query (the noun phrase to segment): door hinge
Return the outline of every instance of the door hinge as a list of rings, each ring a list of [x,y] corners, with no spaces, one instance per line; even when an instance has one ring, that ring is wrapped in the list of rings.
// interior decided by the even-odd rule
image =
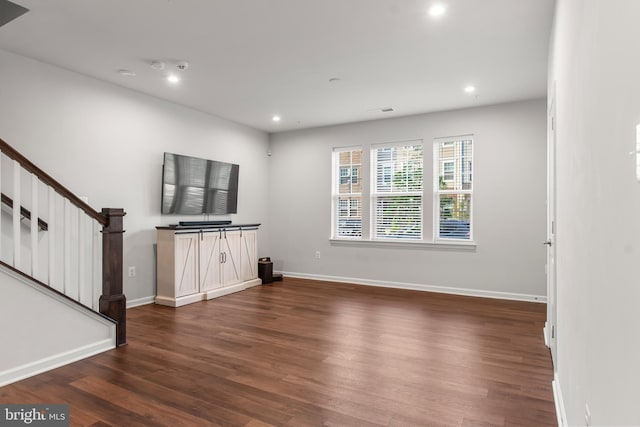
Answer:
[[[551,337],[552,339],[555,338],[555,325],[552,325],[551,332]]]

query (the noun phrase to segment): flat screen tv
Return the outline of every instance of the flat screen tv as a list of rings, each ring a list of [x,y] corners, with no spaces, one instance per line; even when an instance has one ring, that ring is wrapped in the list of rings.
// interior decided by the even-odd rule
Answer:
[[[186,215],[207,214],[219,215],[237,213],[237,204],[239,165],[216,161],[169,153],[164,153],[163,175],[162,182],[162,214],[182,214]]]

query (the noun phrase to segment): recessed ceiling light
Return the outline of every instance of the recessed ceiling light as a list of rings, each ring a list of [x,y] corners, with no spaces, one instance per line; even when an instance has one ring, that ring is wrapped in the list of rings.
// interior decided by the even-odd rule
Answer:
[[[476,90],[476,88],[472,85],[467,85],[464,89],[465,93],[474,93]]]
[[[443,15],[446,11],[446,6],[441,3],[437,3],[432,5],[429,9],[429,15],[433,17],[439,17]]]
[[[172,74],[167,77],[167,81],[174,84],[179,82],[180,80],[181,79],[177,76]]]
[[[281,117],[277,115],[275,115],[272,117],[272,121],[277,122],[279,122],[281,119]]]

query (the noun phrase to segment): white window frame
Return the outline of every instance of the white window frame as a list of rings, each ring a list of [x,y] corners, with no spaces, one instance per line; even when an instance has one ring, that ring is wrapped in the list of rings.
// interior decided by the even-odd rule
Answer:
[[[473,165],[475,153],[474,135],[463,135],[449,137],[435,138],[433,142],[433,201],[433,232],[434,242],[474,242],[474,194],[474,182],[470,179],[471,189],[448,190],[440,189],[440,166],[442,162],[443,181],[448,182],[455,181],[456,172],[454,163],[454,180],[447,180],[444,177],[444,163],[448,162],[456,162],[456,160],[442,160],[439,155],[440,153],[440,144],[443,147],[450,147],[454,145],[456,141],[471,141],[471,159],[466,158],[460,158],[460,162],[465,161]],[[442,195],[469,195],[469,205],[470,209],[469,220],[469,239],[446,238],[440,237],[440,199]],[[461,183],[464,183],[466,178],[472,178],[472,172],[465,171],[465,176],[461,176]]]
[[[361,236],[338,236],[339,222],[341,218],[353,218],[353,213],[358,211],[357,202],[354,207],[354,200],[340,200],[340,196],[345,194],[339,193],[339,185],[344,184],[353,185],[353,171],[357,169],[351,166],[339,166],[339,157],[340,153],[361,150],[361,161],[364,161],[365,155],[365,149],[361,146],[350,146],[348,147],[335,147],[332,151],[332,179],[331,228],[331,240],[352,240],[361,239],[365,235],[364,226],[361,221]],[[362,222],[364,220],[363,215],[367,208],[363,205],[365,200],[363,192],[358,193],[349,193],[351,196],[360,196],[360,216]],[[344,216],[339,215],[339,211],[344,211],[348,215]],[[342,178],[347,178],[347,182],[341,183]],[[347,170],[347,175],[342,175],[343,170]],[[363,189],[366,184],[362,181],[361,186]],[[365,166],[360,164],[361,169]],[[358,178],[356,173],[356,183]],[[344,202],[344,208],[341,202]]]
[[[437,163],[438,157],[433,144],[433,150],[429,150],[428,140],[416,139],[385,143],[369,143],[358,145],[333,148],[332,159],[332,179],[331,230],[330,245],[353,247],[404,248],[442,249],[468,252],[475,251],[476,243],[471,234],[469,239],[438,238],[439,230],[438,176],[441,165]],[[374,238],[375,234],[375,172],[374,149],[388,147],[395,144],[400,146],[411,145],[417,142],[422,142],[423,151],[422,224],[422,239],[406,239],[394,238],[390,239]],[[339,160],[337,152],[362,150],[360,174],[361,191],[358,195],[360,199],[360,215],[362,230],[361,235],[338,235],[338,213],[337,208],[339,176],[338,164]],[[445,146],[450,147],[454,145],[456,140],[465,139],[473,141],[473,135],[463,135],[429,140],[433,142],[437,140],[448,142]],[[465,182],[471,177],[473,172],[465,168],[464,177],[454,177],[454,181],[463,178]],[[471,233],[473,233],[474,200],[471,200]],[[349,203],[348,208],[349,217],[354,214],[357,207]],[[386,181],[393,181],[393,171],[389,170],[386,174],[390,178]],[[453,169],[460,175],[464,171]],[[393,162],[393,156],[389,156],[389,162]]]
[[[369,214],[371,227],[370,228],[370,240],[375,241],[423,241],[425,228],[424,219],[424,206],[425,196],[424,191],[425,187],[424,182],[424,167],[425,163],[424,159],[425,147],[423,140],[409,140],[407,141],[402,141],[386,143],[372,144],[370,148],[370,162],[371,166],[370,181],[370,200],[369,204],[370,208]],[[378,187],[377,176],[378,175],[377,166],[376,150],[392,149],[409,146],[422,146],[422,181],[420,190],[414,191],[399,192],[383,191]],[[418,238],[390,236],[376,236],[377,225],[376,210],[378,200],[384,198],[393,196],[416,196],[420,197],[420,233]],[[391,187],[393,182],[393,166],[385,166],[381,167],[382,185]],[[394,156],[391,157],[390,163],[394,163]],[[390,177],[389,181],[386,177]]]

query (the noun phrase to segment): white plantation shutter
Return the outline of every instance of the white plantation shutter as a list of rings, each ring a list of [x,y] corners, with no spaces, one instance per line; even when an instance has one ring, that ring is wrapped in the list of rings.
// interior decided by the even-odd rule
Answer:
[[[373,176],[372,201],[371,205],[374,210],[374,216],[373,237],[377,239],[422,239],[422,208],[423,186],[423,146],[421,140],[408,142],[374,146],[372,153]]]
[[[472,211],[473,189],[473,140],[472,135],[460,137],[436,139],[434,143],[434,204],[436,211],[436,239],[472,240]]]
[[[362,238],[362,147],[352,147],[350,148],[344,148],[334,149],[333,156],[334,171],[333,172],[333,224],[332,236],[339,238]]]

